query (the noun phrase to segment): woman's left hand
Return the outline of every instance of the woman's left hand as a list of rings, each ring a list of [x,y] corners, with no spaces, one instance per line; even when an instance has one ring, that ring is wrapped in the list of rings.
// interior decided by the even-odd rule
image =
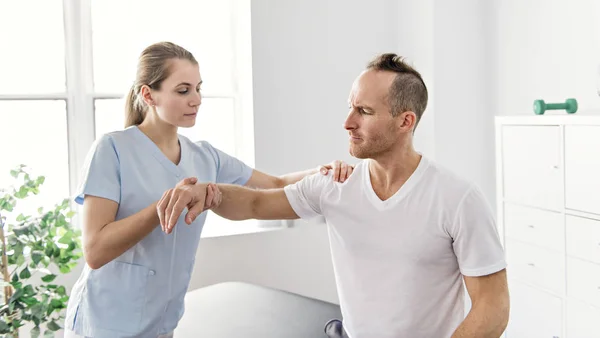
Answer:
[[[336,160],[329,164],[320,166],[319,169],[320,173],[324,175],[328,174],[330,169],[333,173],[334,177],[333,176],[334,181],[338,182],[342,182],[346,181],[353,171],[354,168],[355,167],[340,160]]]

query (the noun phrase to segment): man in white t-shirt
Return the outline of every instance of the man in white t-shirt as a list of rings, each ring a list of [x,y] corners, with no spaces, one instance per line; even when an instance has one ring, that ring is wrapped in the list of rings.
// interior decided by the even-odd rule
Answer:
[[[334,182],[329,175],[313,175],[283,189],[255,190],[229,185],[211,185],[206,196],[192,185],[180,185],[160,202],[157,208],[162,221],[178,215],[188,206],[187,220],[191,221],[207,207],[222,216],[231,219],[309,219],[322,214],[327,222],[333,264],[343,318],[343,326],[349,338],[431,338],[458,337],[499,338],[508,322],[509,304],[504,255],[493,215],[481,191],[472,183],[455,175],[413,149],[413,132],[427,105],[427,89],[419,73],[394,54],[382,54],[370,62],[354,83],[349,98],[350,110],[344,126],[349,132],[350,153],[361,160],[345,183]],[[471,310],[465,317],[463,280],[472,302]]]

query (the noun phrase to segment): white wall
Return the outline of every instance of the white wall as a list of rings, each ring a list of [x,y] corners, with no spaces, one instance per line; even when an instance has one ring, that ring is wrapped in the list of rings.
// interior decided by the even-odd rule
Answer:
[[[494,113],[498,115],[533,114],[533,100],[542,98],[548,102],[563,102],[567,98],[573,97],[578,100],[581,113],[597,114],[600,109],[600,98],[598,97],[596,81],[600,62],[600,1],[594,0],[503,0],[494,2],[495,29],[491,38],[494,43],[495,56],[493,65],[495,84]]]
[[[450,169],[470,179],[480,186],[492,206],[495,205],[495,183],[493,105],[491,87],[492,81],[490,39],[492,28],[490,2],[477,0],[443,1],[435,1],[434,29],[435,35],[434,63],[435,73],[434,85],[435,89],[435,146],[436,160]]]

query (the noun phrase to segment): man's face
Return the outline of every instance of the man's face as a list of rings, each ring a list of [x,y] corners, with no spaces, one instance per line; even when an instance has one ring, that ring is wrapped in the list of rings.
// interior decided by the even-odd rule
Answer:
[[[400,140],[399,118],[392,117],[388,99],[389,90],[395,78],[396,74],[392,72],[368,70],[362,73],[354,82],[349,98],[349,113],[343,127],[349,132],[349,150],[351,155],[357,158],[376,158],[387,153],[396,146]]]

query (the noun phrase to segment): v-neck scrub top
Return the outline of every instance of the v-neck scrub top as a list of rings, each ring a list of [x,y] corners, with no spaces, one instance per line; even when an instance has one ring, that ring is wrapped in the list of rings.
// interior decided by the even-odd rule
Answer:
[[[150,234],[120,256],[98,269],[92,269],[86,264],[71,293],[64,327],[80,335],[97,338],[140,337],[154,338],[174,330],[184,311],[184,299],[189,283],[201,232],[206,218],[206,212],[202,213],[190,226],[184,223],[185,212],[183,212],[171,234],[166,235],[158,225]],[[161,151],[136,125],[123,130],[105,134],[95,142],[88,154],[82,173],[82,181],[74,200],[79,204],[83,204],[84,196],[89,195],[113,200],[119,204],[115,220],[123,219],[140,211],[160,199],[165,191],[172,188],[185,177],[197,177],[199,182],[212,182],[245,185],[252,173],[252,169],[239,160],[215,148],[205,141],[195,143],[180,134],[181,158],[179,164],[172,163]]]

